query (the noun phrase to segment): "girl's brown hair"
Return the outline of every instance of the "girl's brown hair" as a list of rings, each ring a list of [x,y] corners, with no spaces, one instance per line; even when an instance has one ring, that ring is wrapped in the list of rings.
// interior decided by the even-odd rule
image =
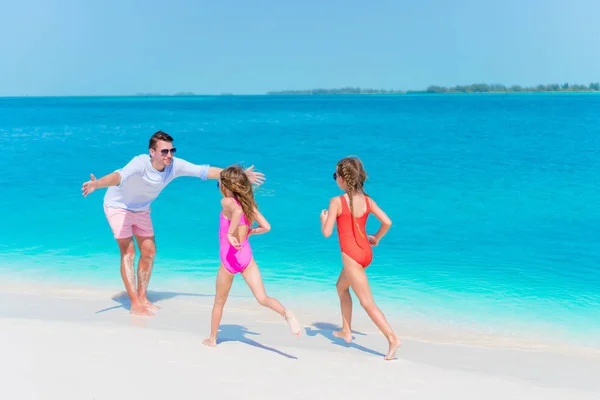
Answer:
[[[336,173],[343,178],[346,184],[352,218],[355,219],[353,208],[353,195],[358,193],[365,194],[364,185],[367,175],[362,163],[358,157],[347,157],[340,160],[337,164],[336,169]]]
[[[250,224],[254,223],[255,217],[255,211],[258,207],[254,198],[252,184],[249,179],[244,170],[241,166],[236,165],[228,167],[221,171],[220,176],[220,185],[231,191],[235,199],[238,200],[241,205],[243,213]]]

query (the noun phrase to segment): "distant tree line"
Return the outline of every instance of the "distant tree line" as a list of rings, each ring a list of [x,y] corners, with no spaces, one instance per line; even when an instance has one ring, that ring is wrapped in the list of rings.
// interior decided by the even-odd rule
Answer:
[[[378,89],[374,89],[354,87],[344,87],[346,88],[330,89],[318,89],[298,90],[294,90],[272,91],[266,93],[269,95],[319,95],[342,94],[403,94],[407,92],[403,91],[395,90]]]
[[[487,84],[483,83],[467,85],[459,85],[451,87],[438,86],[434,85],[428,87],[424,90],[409,90],[409,91],[348,87],[336,89],[321,89],[293,90],[271,91],[266,93],[269,95],[321,95],[344,94],[416,94],[470,93],[508,93],[531,92],[595,92],[600,91],[600,83],[596,82],[588,85],[580,84],[542,84],[535,86],[522,86],[518,85],[506,86],[502,84]]]
[[[526,87],[518,85],[507,86],[500,84],[489,84],[480,83],[482,84],[460,85],[452,87],[434,86],[430,86],[424,91],[409,91],[409,93],[506,93],[529,92],[581,92],[600,91],[600,83],[591,83],[588,85],[563,83],[565,84],[541,84],[536,86]]]

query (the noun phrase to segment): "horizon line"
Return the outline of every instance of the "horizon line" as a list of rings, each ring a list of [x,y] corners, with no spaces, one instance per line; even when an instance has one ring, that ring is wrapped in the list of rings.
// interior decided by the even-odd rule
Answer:
[[[579,91],[531,91],[509,92],[456,92],[434,93],[423,91],[413,91],[401,93],[352,93],[330,94],[270,94],[266,93],[254,94],[229,94],[225,95],[215,94],[196,94],[183,96],[179,95],[134,95],[98,95],[94,94],[84,95],[0,95],[0,99],[49,98],[149,98],[153,97],[178,98],[203,97],[288,97],[297,96],[308,97],[306,96],[319,97],[354,96],[414,96],[457,95],[515,95],[538,94],[600,94],[600,91],[588,90],[581,90]]]
[[[516,84],[508,85],[494,83],[490,84],[484,83],[475,83],[450,86],[430,85],[422,89],[378,89],[355,86],[346,86],[334,88],[290,89],[270,90],[259,93],[248,93],[244,94],[229,92],[207,94],[184,91],[169,93],[143,92],[124,94],[46,94],[0,95],[0,98],[54,98],[77,97],[199,97],[257,96],[288,95],[387,95],[434,94],[500,94],[537,93],[589,93],[598,92],[598,89],[592,89],[589,85],[599,85],[598,83],[582,84],[565,82],[564,84],[540,84],[525,86]],[[518,87],[522,90],[516,91],[489,90],[485,91],[456,91],[457,88],[465,88],[478,86],[483,85],[491,89],[498,86],[507,89]],[[367,93],[309,93],[317,91],[335,92],[344,90],[363,91]],[[444,92],[433,92],[428,90],[432,88],[448,89]],[[550,86],[558,87],[558,90],[551,90],[537,89],[541,86],[550,89]],[[585,90],[568,90],[572,87],[579,87]],[[563,85],[568,85],[564,89]]]

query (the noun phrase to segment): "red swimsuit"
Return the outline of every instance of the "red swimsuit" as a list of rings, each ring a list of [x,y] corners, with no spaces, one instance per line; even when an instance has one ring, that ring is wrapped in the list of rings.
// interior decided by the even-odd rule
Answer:
[[[346,199],[342,194],[341,198],[342,206],[342,212],[337,218],[337,223],[338,235],[341,251],[365,268],[371,263],[373,257],[371,244],[369,242],[366,232],[366,222],[370,212],[370,203],[366,194],[365,199],[367,208],[365,213],[359,217],[352,218],[352,214]]]

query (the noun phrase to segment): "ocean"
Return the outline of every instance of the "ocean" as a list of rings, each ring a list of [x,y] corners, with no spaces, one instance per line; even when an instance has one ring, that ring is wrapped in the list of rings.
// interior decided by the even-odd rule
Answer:
[[[0,206],[5,212],[0,229],[0,278],[32,282],[109,287],[122,291],[118,251],[102,209],[104,189],[83,198],[80,187],[92,172],[98,178],[123,166],[134,156],[146,153],[150,136],[159,129],[172,134],[178,157],[191,162],[222,167],[237,163],[265,172],[268,181],[255,192],[260,209],[272,225],[272,232],[250,239],[268,291],[282,300],[337,306],[335,283],[342,266],[336,236],[326,239],[320,234],[319,215],[331,198],[341,194],[332,178],[337,160],[351,154],[361,158],[369,175],[365,188],[394,222],[390,232],[374,250],[374,261],[367,270],[374,296],[385,313],[407,319],[418,318],[442,325],[465,326],[517,335],[537,334],[600,347],[600,190],[600,96],[593,94],[558,94],[407,95],[391,96],[261,96],[0,98],[0,135],[5,173],[0,175]],[[218,264],[218,237],[220,194],[214,182],[185,177],[174,180],[151,206],[158,251],[150,288],[162,288],[212,292]],[[251,296],[239,278],[233,291],[243,296]],[[367,224],[370,232],[377,230],[377,220],[372,216]]]

